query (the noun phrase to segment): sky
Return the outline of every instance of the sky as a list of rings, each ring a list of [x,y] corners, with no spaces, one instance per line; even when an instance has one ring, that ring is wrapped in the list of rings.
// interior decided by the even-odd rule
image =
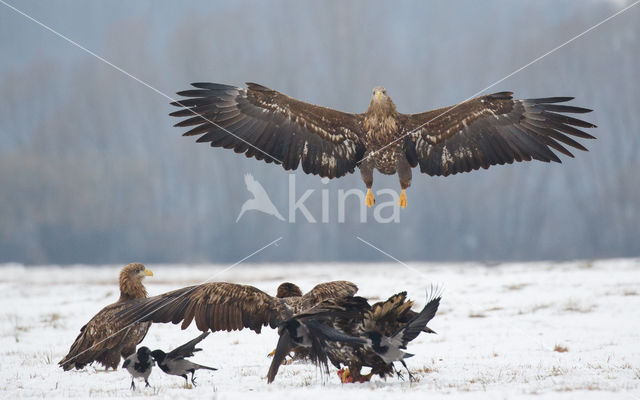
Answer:
[[[261,256],[260,261],[380,261],[387,257],[359,240],[364,239],[398,258],[421,261],[578,259],[639,256],[640,215],[638,166],[639,95],[638,48],[640,8],[633,7],[546,56],[540,57],[633,3],[609,1],[435,2],[263,2],[141,1],[131,2],[35,1],[5,2],[127,72],[119,71],[15,11],[0,3],[0,180],[0,262],[47,263],[85,263],[234,261],[282,236],[279,251]],[[477,93],[510,90],[518,97],[576,96],[573,104],[595,109],[586,119],[597,124],[596,141],[583,142],[590,150],[560,164],[522,163],[443,178],[428,177],[415,170],[407,209],[382,208],[384,193],[375,209],[367,210],[353,197],[344,204],[341,221],[340,191],[364,189],[358,173],[328,182],[298,171],[291,175],[276,166],[196,143],[172,125],[170,98],[196,81],[210,81],[242,86],[246,81],[257,82],[308,102],[351,112],[364,112],[373,86],[384,85],[402,113],[415,113],[460,102]],[[259,182],[284,220],[253,210],[238,218],[243,203],[251,197],[244,182],[247,173]],[[398,193],[397,178],[377,175],[374,189]],[[308,190],[312,191],[305,204],[315,222],[291,207]]]

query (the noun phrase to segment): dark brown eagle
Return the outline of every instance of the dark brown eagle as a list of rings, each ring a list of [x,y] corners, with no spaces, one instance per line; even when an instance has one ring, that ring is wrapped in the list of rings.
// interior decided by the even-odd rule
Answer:
[[[407,202],[405,191],[411,184],[411,168],[420,165],[420,171],[432,175],[445,176],[500,164],[533,160],[562,162],[552,150],[574,157],[562,144],[584,151],[588,150],[570,137],[595,138],[575,127],[592,128],[593,124],[565,115],[569,113],[588,113],[590,109],[558,104],[574,98],[565,97],[513,100],[511,92],[501,92],[475,98],[456,105],[417,114],[400,114],[383,86],[374,88],[369,108],[362,114],[347,113],[303,102],[255,83],[247,83],[247,89],[217,83],[192,83],[197,89],[178,92],[184,99],[171,104],[184,108],[169,115],[188,118],[174,125],[181,127],[194,126],[184,136],[201,135],[196,142],[210,142],[211,146],[227,148],[257,159],[280,164],[287,170],[296,170],[300,164],[304,172],[330,178],[342,177],[358,167],[367,189],[366,203],[370,208],[375,202],[371,191],[374,168],[385,175],[398,173],[401,189],[400,206],[404,208]]]
[[[247,327],[259,333],[264,324],[273,327],[297,313],[328,299],[353,295],[358,291],[357,286],[351,282],[341,281],[321,283],[303,296],[299,286],[286,282],[278,287],[277,297],[273,297],[252,286],[223,282],[213,282],[187,287],[149,298],[141,278],[154,274],[142,264],[134,263],[123,267],[119,277],[121,295],[118,301],[102,309],[84,326],[67,354],[58,364],[65,370],[81,369],[95,360],[107,368],[117,369],[121,356],[125,358],[134,353],[137,345],[143,340],[152,322],[182,322],[183,330],[195,319],[197,327],[202,331],[237,330]]]
[[[134,353],[137,345],[143,340],[151,324],[147,322],[133,324],[129,326],[117,317],[117,313],[127,307],[133,300],[147,298],[147,293],[142,281],[145,276],[153,276],[152,271],[137,263],[131,263],[122,269],[119,276],[120,298],[116,302],[105,307],[99,312],[85,325],[81,328],[80,333],[75,340],[66,356],[58,364],[66,371],[74,368],[81,369],[86,365],[96,361],[108,368],[117,369],[121,356],[125,358]]]

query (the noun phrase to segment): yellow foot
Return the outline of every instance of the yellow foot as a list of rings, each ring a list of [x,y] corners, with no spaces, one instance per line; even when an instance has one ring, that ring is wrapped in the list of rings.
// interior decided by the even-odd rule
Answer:
[[[374,195],[373,194],[370,188],[367,189],[366,200],[366,205],[370,208],[374,205],[375,201]]]
[[[407,205],[407,199],[405,191],[405,189],[402,189],[399,199],[399,204],[401,208],[405,208]]]
[[[269,353],[267,357],[273,357],[276,351],[276,349],[273,350],[273,351]]]
[[[351,383],[353,382],[353,378],[351,376],[349,368],[344,368],[338,371],[338,375],[340,378],[342,383]]]

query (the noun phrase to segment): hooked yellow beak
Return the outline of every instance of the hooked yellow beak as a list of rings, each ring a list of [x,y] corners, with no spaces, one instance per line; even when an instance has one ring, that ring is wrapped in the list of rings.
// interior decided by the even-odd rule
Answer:
[[[376,99],[376,100],[380,100],[382,97],[382,93],[380,91],[376,91],[375,95]]]
[[[144,275],[147,276],[153,277],[153,272],[151,270],[147,269],[144,270]]]

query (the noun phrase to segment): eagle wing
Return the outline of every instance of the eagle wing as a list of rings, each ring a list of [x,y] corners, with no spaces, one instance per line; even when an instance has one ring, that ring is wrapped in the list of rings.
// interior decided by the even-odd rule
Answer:
[[[230,331],[248,328],[260,333],[262,327],[268,325],[273,328],[280,322],[292,315],[284,301],[271,296],[252,286],[223,282],[212,282],[199,285],[187,287],[144,299],[136,300],[134,304],[119,314],[120,319],[129,323],[136,321],[147,321],[159,323],[166,323],[171,322],[175,324],[182,322],[181,328],[186,329],[194,319],[198,329],[205,332],[209,329],[214,332],[223,330]]]
[[[136,345],[144,339],[149,328],[150,323],[136,323],[131,326],[117,317],[118,312],[126,308],[129,302],[117,302],[104,308],[99,312],[86,324],[82,327],[79,334],[72,345],[68,353],[58,364],[66,371],[74,368],[81,369],[86,365],[96,361],[107,367],[117,368],[121,355],[125,357],[135,352]]]
[[[187,98],[171,104],[184,108],[169,115],[179,117],[189,117],[174,125],[180,127],[196,126],[183,136],[201,135],[196,142],[210,142],[212,147],[223,147],[256,159],[281,164],[287,170],[295,170],[301,163],[304,172],[331,178],[339,177],[353,172],[357,162],[364,156],[365,148],[361,140],[362,115],[347,113],[303,102],[266,87],[253,83],[247,83],[248,89],[213,83],[192,83],[197,88],[177,93]]]
[[[449,175],[484,168],[494,165],[534,159],[546,162],[561,162],[552,149],[571,157],[574,157],[561,143],[584,151],[588,150],[569,136],[591,139],[595,138],[575,127],[592,128],[593,124],[565,115],[567,113],[589,113],[590,109],[557,104],[574,99],[570,97],[560,97],[514,100],[511,92],[501,92],[472,99],[458,105],[422,113],[402,116],[404,124],[404,133],[409,134],[405,143],[405,151],[411,166],[420,165],[420,171],[432,175]]]
[[[354,283],[347,281],[331,281],[318,284],[311,290],[302,296],[299,303],[298,311],[303,311],[316,305],[326,300],[337,299],[355,295],[359,289]]]

